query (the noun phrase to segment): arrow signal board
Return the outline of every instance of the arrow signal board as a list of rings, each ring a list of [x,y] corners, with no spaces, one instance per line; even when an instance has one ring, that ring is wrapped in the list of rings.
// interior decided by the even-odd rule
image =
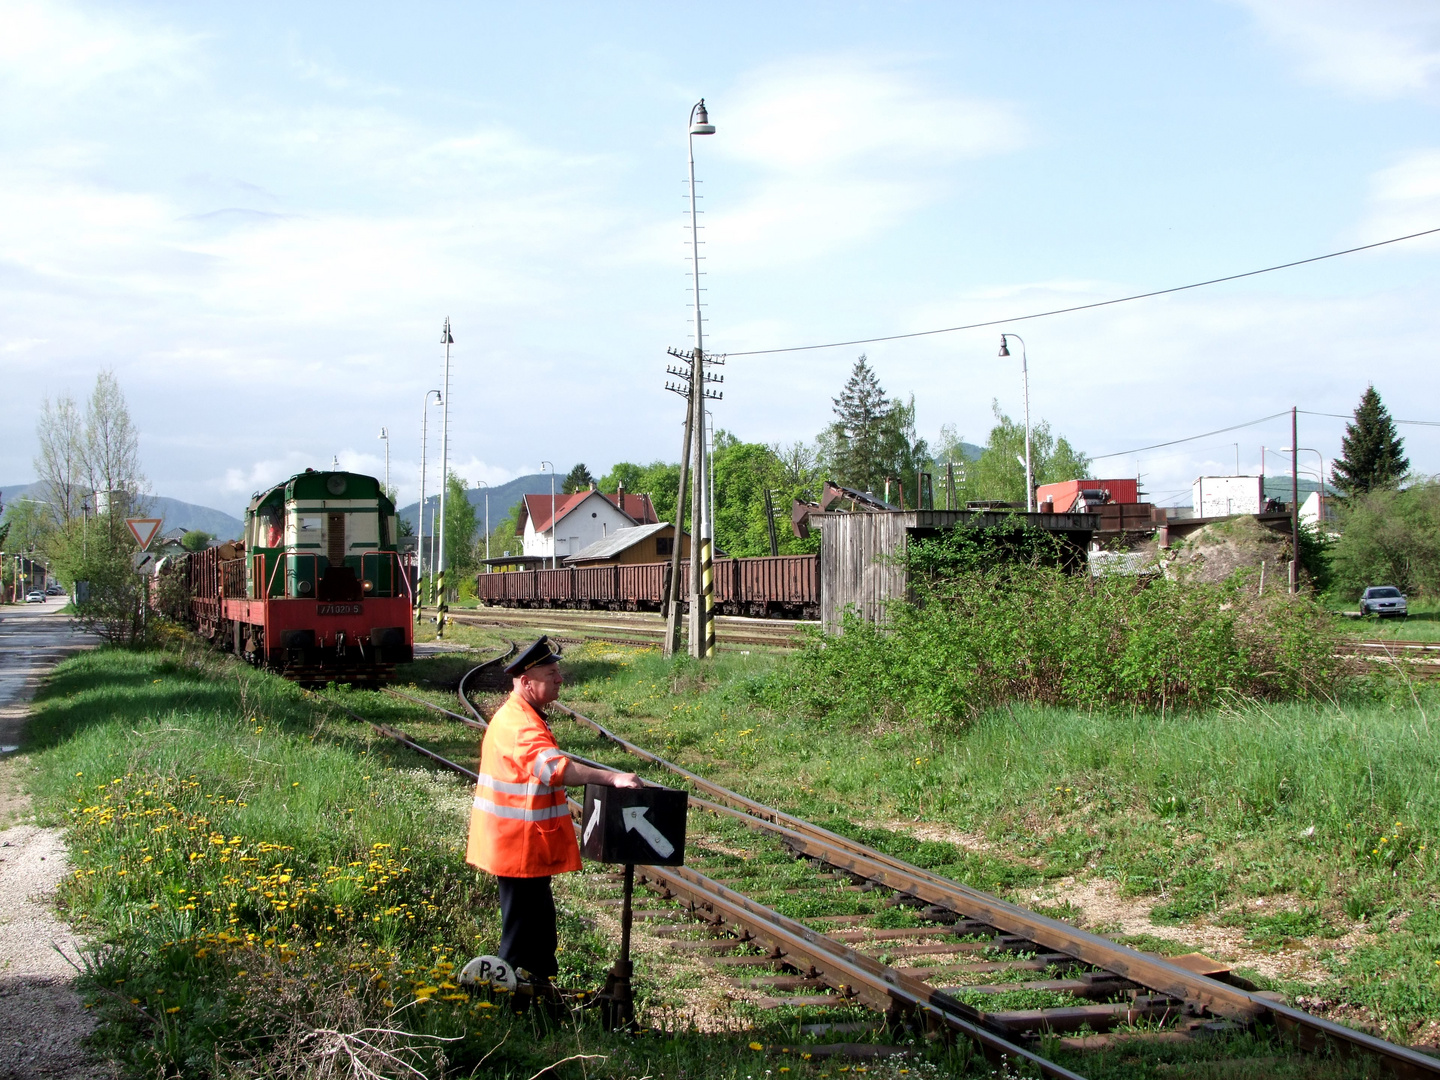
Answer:
[[[648,865],[683,865],[689,793],[684,791],[660,788],[625,789],[588,785],[585,792],[582,826],[582,855],[593,860],[610,863]]]
[[[125,521],[141,550],[146,549],[160,529],[163,523],[163,519],[155,518],[126,518]]]

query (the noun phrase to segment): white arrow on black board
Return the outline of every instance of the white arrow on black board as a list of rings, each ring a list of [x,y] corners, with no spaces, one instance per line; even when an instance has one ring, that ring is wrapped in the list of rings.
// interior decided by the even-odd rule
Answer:
[[[674,852],[674,845],[645,817],[648,807],[643,806],[623,807],[622,814],[626,831],[636,831],[663,858],[669,858]]]
[[[587,844],[599,821],[601,812],[601,805],[600,800],[596,799],[593,802],[593,810],[589,821],[584,829],[582,837],[582,843]]]

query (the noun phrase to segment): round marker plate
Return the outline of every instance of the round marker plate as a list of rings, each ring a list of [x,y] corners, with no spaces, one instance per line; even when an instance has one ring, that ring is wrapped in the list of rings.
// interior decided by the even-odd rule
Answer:
[[[460,971],[460,984],[468,986],[488,986],[513,991],[517,988],[518,980],[513,968],[509,963],[496,956],[487,955],[473,958]]]

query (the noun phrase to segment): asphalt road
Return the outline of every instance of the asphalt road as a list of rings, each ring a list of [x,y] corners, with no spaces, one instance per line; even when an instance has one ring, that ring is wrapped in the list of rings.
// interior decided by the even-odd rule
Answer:
[[[77,650],[95,645],[97,639],[74,628],[68,615],[60,614],[69,601],[64,597],[51,597],[43,604],[0,605],[0,754],[13,753],[20,743],[30,700],[44,675],[62,659]]]

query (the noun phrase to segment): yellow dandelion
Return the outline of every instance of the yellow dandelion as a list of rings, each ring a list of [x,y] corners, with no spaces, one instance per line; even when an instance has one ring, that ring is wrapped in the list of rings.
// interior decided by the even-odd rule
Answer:
[[[173,1006],[175,1007],[170,1007],[165,1010],[167,1014],[173,1014],[177,1013],[181,1010],[179,1006]]]
[[[763,1051],[763,1045],[758,1042],[752,1042],[749,1044],[749,1048],[754,1051]]]

